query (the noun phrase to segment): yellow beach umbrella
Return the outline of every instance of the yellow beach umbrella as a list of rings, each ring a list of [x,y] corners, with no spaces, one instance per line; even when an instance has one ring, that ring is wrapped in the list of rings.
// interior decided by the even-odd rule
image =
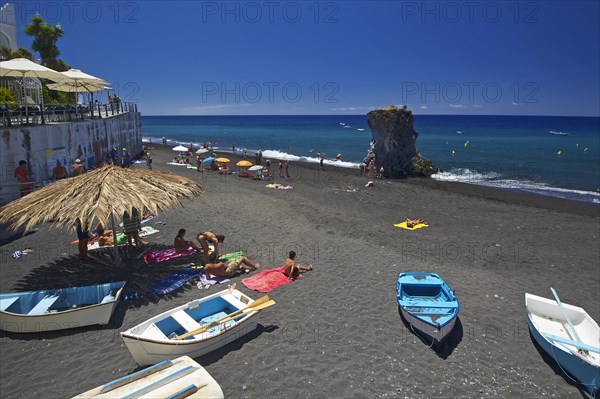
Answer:
[[[215,161],[218,162],[226,163],[230,162],[230,159],[222,157],[219,157],[218,159],[217,157]]]
[[[236,166],[243,167],[249,167],[253,165],[250,161],[245,160],[241,160],[236,163]]]

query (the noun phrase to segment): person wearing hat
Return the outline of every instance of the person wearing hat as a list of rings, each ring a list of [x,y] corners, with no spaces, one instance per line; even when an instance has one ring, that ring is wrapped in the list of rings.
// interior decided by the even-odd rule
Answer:
[[[21,195],[21,197],[25,196],[33,190],[33,186],[28,183],[31,183],[27,175],[27,162],[24,160],[19,160],[19,166],[15,170],[14,175],[17,179],[17,185]]]
[[[130,166],[131,164],[131,157],[129,151],[126,149],[128,148],[123,148],[122,155],[121,167],[126,168]]]
[[[72,171],[72,175],[73,177],[81,175],[85,173],[86,171],[85,167],[82,164],[80,159],[76,159],[74,165],[73,163]]]

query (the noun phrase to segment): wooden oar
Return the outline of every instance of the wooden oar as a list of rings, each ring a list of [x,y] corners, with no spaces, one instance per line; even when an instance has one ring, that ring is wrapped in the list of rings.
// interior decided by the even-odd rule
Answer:
[[[551,287],[550,288],[551,290],[560,309],[561,309],[562,313],[566,320],[575,338],[578,343],[582,343],[582,342],[575,328],[567,314],[565,309],[564,309],[556,291]]]
[[[229,316],[219,319],[219,321],[214,321],[200,327],[194,330],[181,335],[175,338],[175,340],[179,340],[195,335],[202,333],[212,328],[236,319],[240,317],[245,316],[244,314],[238,314],[233,316]],[[271,306],[275,304],[275,301],[272,300],[249,309],[246,309],[252,312],[259,311],[263,309]]]
[[[222,320],[227,320],[233,317],[234,318],[241,316],[244,311],[250,309],[254,309],[262,304],[270,302],[268,295],[266,295],[256,300],[249,305],[236,311],[222,317],[208,324],[220,324]],[[197,331],[201,329],[206,326],[203,326],[198,329],[192,331],[182,335],[176,338],[176,341],[192,335],[196,335]],[[268,306],[274,304],[274,300],[273,303]]]

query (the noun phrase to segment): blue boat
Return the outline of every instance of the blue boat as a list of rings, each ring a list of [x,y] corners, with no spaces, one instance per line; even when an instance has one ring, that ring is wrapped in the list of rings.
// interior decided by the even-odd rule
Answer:
[[[96,285],[36,291],[7,293],[0,294],[0,330],[19,333],[35,333],[79,327],[98,324],[108,324],[126,282],[122,281]]]
[[[600,327],[583,308],[563,303],[542,297],[526,293],[525,298],[528,317],[528,325],[532,336],[538,344],[548,355],[554,359],[559,366],[578,382],[582,384],[592,396],[596,395],[600,388]]]
[[[454,327],[459,311],[459,303],[453,292],[440,276],[434,273],[408,272],[399,274],[397,282],[397,300],[403,317],[412,327],[429,336],[439,343],[451,332]]]

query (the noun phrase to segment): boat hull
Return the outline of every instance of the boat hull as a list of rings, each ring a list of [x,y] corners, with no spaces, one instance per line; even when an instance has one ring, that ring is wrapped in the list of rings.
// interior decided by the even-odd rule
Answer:
[[[581,384],[594,396],[600,388],[600,354],[592,352],[588,353],[587,357],[580,354],[574,346],[558,344],[548,339],[544,335],[557,337],[573,341],[570,330],[564,317],[555,301],[526,293],[526,306],[528,313],[528,326],[533,338],[537,343],[549,356],[555,360],[560,367]],[[593,319],[581,308],[562,303],[564,308],[584,344],[598,348],[600,344],[600,329]]]
[[[122,338],[133,358],[139,366],[145,366],[155,364],[162,361],[174,359],[181,356],[187,356],[194,358],[204,355],[222,347],[234,341],[255,330],[257,326],[257,321],[245,323],[237,326],[219,335],[205,341],[191,343],[187,343],[180,341],[177,343],[163,343],[123,334]]]
[[[167,361],[120,378],[92,389],[73,398],[80,399],[102,397],[108,397],[117,399],[130,397],[132,392],[136,392],[137,397],[144,395],[144,397],[161,398],[171,397],[196,399],[203,398],[220,399],[224,398],[223,392],[216,380],[200,365],[188,357],[183,356],[171,361]]]
[[[428,336],[434,340],[440,342],[454,329],[456,322],[456,316],[452,318],[449,322],[439,328],[430,324],[415,316],[401,307],[401,314],[410,325],[415,329]]]
[[[152,318],[120,334],[136,363],[141,366],[149,365],[183,356],[195,358],[211,352],[239,339],[255,330],[257,326],[258,311],[250,311],[241,314],[239,319],[227,321],[206,331],[182,340],[175,339],[176,337],[169,338],[169,332],[176,330],[180,336],[186,332],[190,332],[205,325],[206,316],[209,321],[214,314],[223,315],[222,309],[214,306],[209,301],[221,301],[229,307],[227,313],[243,308],[254,301],[237,290],[225,290],[205,298],[197,300],[170,310]],[[215,308],[200,316],[189,318],[184,313],[192,316],[191,309],[210,309]]]
[[[58,311],[49,310],[40,314],[23,314],[9,311],[10,307],[5,310],[0,310],[0,330],[16,333],[42,333],[52,331],[83,327],[84,326],[108,324],[118,302],[124,286],[125,282],[111,283],[100,286],[109,286],[108,292],[112,289],[116,291],[115,295],[105,302]],[[7,296],[11,299],[18,298],[18,293],[14,294],[2,294],[3,298],[5,302]],[[68,288],[63,291],[76,290],[76,288]],[[61,290],[54,290],[57,292]]]

